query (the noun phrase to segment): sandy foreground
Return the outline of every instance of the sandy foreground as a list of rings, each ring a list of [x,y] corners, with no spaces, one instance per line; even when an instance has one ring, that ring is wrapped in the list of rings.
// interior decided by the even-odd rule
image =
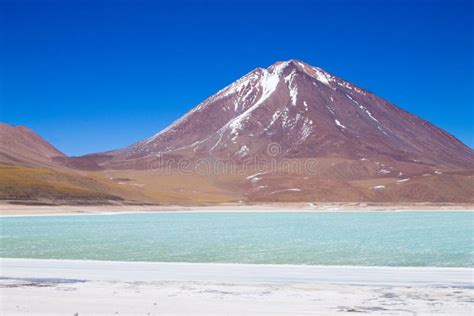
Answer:
[[[269,265],[231,264],[165,263],[122,262],[68,260],[1,259],[1,310],[3,315],[57,315],[92,315],[96,314],[121,315],[344,315],[350,313],[378,315],[471,315],[474,311],[474,301],[473,268],[415,268]]]
[[[11,204],[4,202],[0,202],[0,216],[59,215],[88,214],[106,214],[144,212],[183,211],[216,212],[221,212],[226,211],[233,212],[280,211],[284,212],[289,211],[309,212],[334,211],[443,211],[474,211],[474,204],[470,203],[363,203],[275,203],[243,204],[239,203],[233,204],[197,205],[128,205],[124,204],[106,205],[29,205]]]

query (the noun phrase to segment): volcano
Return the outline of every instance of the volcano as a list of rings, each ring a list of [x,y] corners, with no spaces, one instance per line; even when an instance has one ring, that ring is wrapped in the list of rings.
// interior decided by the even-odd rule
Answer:
[[[107,168],[118,169],[146,169],[148,160],[158,155],[164,155],[194,159],[205,157],[222,158],[238,161],[257,155],[266,155],[269,143],[278,144],[278,155],[285,158],[340,158],[364,161],[390,161],[407,163],[411,162],[420,165],[460,169],[474,168],[473,150],[466,146],[452,135],[417,116],[410,113],[360,87],[301,61],[291,60],[276,63],[267,68],[257,68],[210,97],[162,131],[147,139],[128,147],[99,155],[99,164]]]

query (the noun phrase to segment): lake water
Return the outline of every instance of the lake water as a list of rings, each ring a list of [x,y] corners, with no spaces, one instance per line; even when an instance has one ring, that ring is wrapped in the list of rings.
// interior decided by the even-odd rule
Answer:
[[[327,212],[321,213],[287,212],[223,213],[173,213],[24,217],[0,217],[1,257],[20,258],[88,259],[99,260],[185,262],[336,265],[401,266],[437,266],[474,267],[474,212]]]

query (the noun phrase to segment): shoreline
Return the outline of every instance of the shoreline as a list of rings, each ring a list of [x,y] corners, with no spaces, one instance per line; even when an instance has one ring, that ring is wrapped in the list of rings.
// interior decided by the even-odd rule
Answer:
[[[402,285],[406,286],[442,284],[459,287],[472,286],[472,275],[474,268],[460,267],[398,267],[376,266],[350,266],[270,264],[212,263],[169,262],[149,262],[48,259],[0,258],[1,271],[2,277],[17,278],[79,279],[93,281],[139,281],[143,282],[160,281],[183,281],[259,283],[298,284],[305,283],[357,284],[371,285],[378,284],[386,286]]]
[[[19,264],[26,263],[27,267],[31,263],[36,262],[40,264],[71,264],[79,266],[84,265],[120,265],[124,266],[127,265],[167,267],[175,266],[180,267],[203,266],[225,268],[239,267],[254,268],[258,269],[263,268],[283,268],[296,269],[300,268],[307,269],[345,269],[357,271],[366,270],[382,271],[383,270],[395,270],[400,272],[407,271],[417,271],[429,270],[433,272],[441,271],[464,272],[474,273],[474,266],[470,267],[462,266],[392,266],[370,265],[340,265],[308,264],[264,263],[247,263],[225,262],[197,262],[175,261],[135,261],[113,260],[81,259],[59,259],[53,258],[49,259],[37,258],[24,258],[0,257],[0,267],[5,262],[8,264]]]
[[[105,215],[122,214],[145,213],[180,212],[293,212],[377,212],[432,211],[465,211],[470,212],[474,211],[474,204],[468,203],[464,204],[452,203],[269,203],[247,204],[240,203],[230,204],[202,205],[191,206],[189,205],[128,205],[124,204],[112,205],[33,205],[9,204],[4,202],[0,202],[0,217],[23,216],[69,215]]]
[[[94,314],[98,313],[113,314],[197,314],[205,315],[232,314],[272,315],[276,313],[284,315],[305,314],[345,315],[348,311],[375,314],[470,314],[474,307],[472,300],[474,293],[472,277],[473,268],[377,267],[347,266],[312,266],[196,263],[177,263],[27,259],[1,258],[0,292],[4,300],[2,310],[7,314],[39,313],[44,314]],[[87,304],[100,298],[101,304]]]

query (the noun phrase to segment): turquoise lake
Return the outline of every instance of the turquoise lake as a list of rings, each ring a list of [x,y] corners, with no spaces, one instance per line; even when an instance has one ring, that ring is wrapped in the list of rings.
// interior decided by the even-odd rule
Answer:
[[[1,257],[10,258],[38,258],[137,261],[241,263],[276,264],[394,266],[425,266],[474,267],[474,212],[332,212],[312,213],[298,212],[208,213],[162,213],[102,215],[20,217],[0,217]]]

